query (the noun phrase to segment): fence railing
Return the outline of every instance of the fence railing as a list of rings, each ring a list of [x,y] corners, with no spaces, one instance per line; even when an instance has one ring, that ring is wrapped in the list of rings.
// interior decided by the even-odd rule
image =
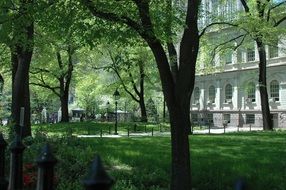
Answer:
[[[244,132],[259,131],[263,130],[263,127],[261,127],[253,126],[252,124],[248,124],[248,125],[241,126],[237,125],[238,126],[232,126],[224,125],[221,127],[215,127],[212,125],[195,125],[197,126],[192,125],[192,134],[218,134],[227,133],[232,132],[230,133],[237,132]]]
[[[25,146],[22,142],[22,140],[18,134],[13,141],[10,146],[10,169],[9,180],[6,179],[5,168],[5,152],[7,147],[7,143],[4,138],[1,132],[0,135],[0,190],[23,190],[23,157]],[[37,175],[37,179],[36,190],[54,190],[54,174],[55,176],[54,168],[58,161],[52,153],[50,146],[47,144],[43,147],[42,151],[36,161],[38,169]],[[95,156],[87,179],[83,180],[82,184],[86,190],[110,190],[113,184],[114,184],[114,180],[108,175],[104,168],[99,156]]]

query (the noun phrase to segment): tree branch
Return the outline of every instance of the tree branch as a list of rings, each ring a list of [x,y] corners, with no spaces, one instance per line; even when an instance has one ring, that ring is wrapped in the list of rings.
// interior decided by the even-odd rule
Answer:
[[[272,11],[272,10],[281,6],[284,4],[286,4],[286,1],[283,1],[277,4],[275,4],[275,6],[269,8],[270,11]]]
[[[282,18],[276,22],[275,21],[274,27],[277,27],[278,26],[286,20],[286,16],[285,16]]]
[[[28,84],[32,85],[39,86],[50,90],[59,97],[60,97],[60,95],[56,90],[61,88],[59,87],[53,87],[46,84],[31,82]]]
[[[236,27],[239,25],[235,24],[226,22],[214,22],[210,24],[205,27],[204,28],[200,34],[199,33],[199,37],[202,37],[205,33],[207,30],[208,29],[213,26],[216,25],[227,25]]]
[[[72,57],[75,51],[69,44],[67,52],[68,54],[68,69],[66,74],[66,78],[65,89],[64,88],[65,93],[68,93],[71,79],[72,77],[73,67],[74,69],[73,64]]]
[[[46,73],[50,74],[56,78],[59,79],[59,77],[54,73],[49,70],[41,68],[34,68],[30,69],[29,73],[33,74]]]
[[[136,94],[140,97],[140,93],[141,94],[137,88],[137,87],[134,80],[132,73],[129,71],[128,72],[130,79],[131,82],[134,90]]]
[[[244,0],[240,0],[243,6],[246,13],[249,13],[250,11],[249,7],[248,6],[246,1]]]
[[[235,37],[220,44],[219,44],[213,48],[212,58],[210,62],[212,62],[214,59],[217,49],[221,48],[220,47],[232,42],[235,41],[240,38],[243,37],[243,38],[238,45],[235,46],[234,50],[235,50],[242,45],[242,44],[245,39],[247,34],[242,34],[244,35],[240,35]]]
[[[116,61],[112,54],[110,50],[108,52],[112,62],[112,64],[111,68],[115,73],[119,79],[124,89],[131,97],[131,98],[137,102],[140,102],[139,99],[137,99],[133,93],[132,94],[130,90],[129,90],[124,82],[124,81],[121,76],[115,63],[116,63]]]
[[[81,0],[82,4],[88,8],[94,16],[99,18],[114,22],[118,22],[124,24],[125,24],[136,30],[138,32],[143,30],[143,29],[137,22],[126,16],[120,16],[116,14],[109,12],[105,12],[98,10],[94,4],[91,0]]]

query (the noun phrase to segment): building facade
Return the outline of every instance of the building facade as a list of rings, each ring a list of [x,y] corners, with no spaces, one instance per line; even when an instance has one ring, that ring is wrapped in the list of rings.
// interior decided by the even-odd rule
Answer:
[[[254,127],[262,127],[263,123],[261,109],[261,103],[258,82],[258,66],[259,60],[257,47],[254,43],[246,48],[238,48],[234,51],[225,51],[223,55],[215,55],[213,59],[211,67],[216,68],[213,72],[208,72],[208,75],[201,72],[196,77],[195,87],[192,95],[190,113],[191,111],[191,119],[193,123],[206,124],[210,124],[216,127],[222,127],[225,122],[227,126],[242,127],[251,125]],[[274,128],[286,128],[286,50],[286,38],[282,36],[276,44],[270,46],[266,46],[267,62],[267,84],[269,100],[269,104]],[[227,30],[212,32],[210,35],[216,36],[229,31]],[[204,0],[205,6],[209,7],[217,1],[213,1]],[[242,8],[238,0],[230,10]],[[203,23],[209,23],[208,19],[202,19]],[[204,64],[201,64],[201,70],[204,70]]]
[[[224,121],[230,126],[238,126],[251,125],[259,127],[262,127],[262,120],[260,94],[258,86],[258,52],[256,46],[254,51],[250,53],[249,51],[240,52],[242,57],[241,61],[238,59],[237,52],[233,52],[230,60],[225,59],[226,62],[221,71],[206,75],[202,74],[196,76],[196,80],[191,103],[191,117],[193,122],[206,123],[210,123],[216,126],[223,126]],[[278,45],[276,49],[271,49],[274,47],[267,47],[267,82],[270,109],[273,119],[274,127],[286,127],[286,77],[285,73],[286,69],[286,53],[284,49],[286,42],[282,40]]]

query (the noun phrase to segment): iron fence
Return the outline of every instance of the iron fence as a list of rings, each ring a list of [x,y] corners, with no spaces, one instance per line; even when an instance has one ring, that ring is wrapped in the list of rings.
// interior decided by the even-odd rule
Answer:
[[[26,147],[22,142],[22,140],[18,134],[13,141],[10,146],[10,169],[9,180],[7,180],[5,172],[5,152],[8,144],[4,139],[2,133],[0,133],[0,190],[23,190],[24,183],[23,182],[23,155]],[[37,175],[37,179],[36,190],[54,190],[54,175],[55,177],[54,167],[58,161],[54,155],[53,155],[49,144],[46,144],[43,148],[39,156],[36,160],[37,168],[38,168]],[[100,157],[97,155],[93,161],[88,177],[82,182],[83,187],[87,190],[110,190],[114,182],[114,181],[106,172],[102,164]]]

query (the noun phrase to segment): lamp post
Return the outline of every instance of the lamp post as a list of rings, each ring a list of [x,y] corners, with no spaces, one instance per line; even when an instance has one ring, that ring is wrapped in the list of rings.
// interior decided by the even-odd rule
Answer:
[[[120,95],[117,89],[116,89],[113,95],[115,100],[115,133],[113,134],[118,135],[117,130],[118,121],[117,120],[117,109],[118,101],[117,103],[118,99],[119,101]]]

